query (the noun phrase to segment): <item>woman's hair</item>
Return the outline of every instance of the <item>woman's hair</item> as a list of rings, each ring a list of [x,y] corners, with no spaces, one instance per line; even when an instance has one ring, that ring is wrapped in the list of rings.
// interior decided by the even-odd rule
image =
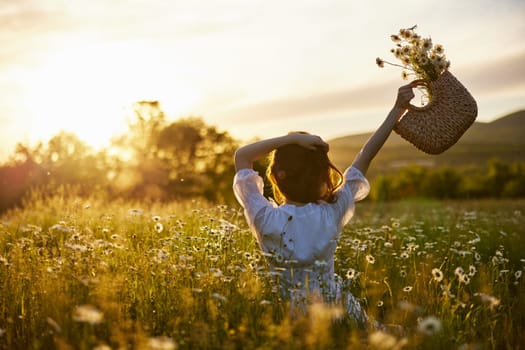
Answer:
[[[294,144],[290,144],[278,148],[271,153],[270,158],[270,163],[267,169],[267,176],[271,183],[275,200],[279,203],[283,203],[285,199],[300,203],[308,203],[312,202],[317,203],[320,199],[332,203],[336,201],[335,191],[343,182],[343,175],[332,163],[329,159],[326,151],[320,148],[313,150]]]

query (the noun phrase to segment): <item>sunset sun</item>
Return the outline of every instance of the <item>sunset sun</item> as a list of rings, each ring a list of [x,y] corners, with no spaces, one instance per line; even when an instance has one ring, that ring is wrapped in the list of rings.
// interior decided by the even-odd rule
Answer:
[[[22,107],[32,119],[27,131],[30,140],[48,139],[62,130],[72,132],[89,145],[95,148],[107,146],[112,137],[125,131],[132,112],[131,108],[133,103],[140,100],[159,100],[162,106],[179,115],[189,114],[200,98],[197,90],[176,77],[181,66],[171,66],[167,63],[159,60],[154,47],[139,41],[116,45],[106,44],[72,47],[48,55],[39,64],[33,75],[24,78],[28,88]]]

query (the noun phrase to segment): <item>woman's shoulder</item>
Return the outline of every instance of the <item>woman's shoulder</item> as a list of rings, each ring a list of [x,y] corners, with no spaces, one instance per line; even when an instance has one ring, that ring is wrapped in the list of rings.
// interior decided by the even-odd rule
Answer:
[[[258,172],[251,168],[244,168],[237,170],[234,176],[234,181],[244,180],[248,178],[255,177],[260,177]]]
[[[356,167],[352,165],[351,165],[347,167],[343,173],[344,177],[346,181],[353,179],[366,179],[365,175],[363,174],[361,170]]]

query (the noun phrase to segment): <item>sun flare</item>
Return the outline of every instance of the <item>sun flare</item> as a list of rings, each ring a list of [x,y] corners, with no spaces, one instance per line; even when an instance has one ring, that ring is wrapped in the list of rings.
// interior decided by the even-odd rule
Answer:
[[[72,132],[89,145],[96,148],[107,146],[115,135],[125,132],[131,113],[131,107],[134,102],[141,100],[158,100],[163,108],[167,107],[178,115],[189,113],[200,97],[196,89],[186,84],[183,79],[177,79],[181,65],[172,66],[167,62],[159,60],[155,47],[140,42],[113,45],[101,44],[69,48],[49,55],[40,63],[34,74],[25,80],[29,87],[22,105],[32,120],[26,132],[31,140],[48,139],[62,130]]]

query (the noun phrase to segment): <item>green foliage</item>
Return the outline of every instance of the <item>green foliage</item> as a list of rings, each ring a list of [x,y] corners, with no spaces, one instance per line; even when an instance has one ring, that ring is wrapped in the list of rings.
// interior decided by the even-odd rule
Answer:
[[[485,170],[476,170],[453,167],[446,167],[430,168],[417,165],[411,165],[401,168],[398,172],[379,175],[372,181],[372,197],[376,200],[394,200],[406,198],[434,198],[438,199],[471,198],[521,198],[525,196],[525,163],[508,163],[497,160],[490,160]]]
[[[112,147],[96,152],[82,142],[73,134],[62,132],[51,138],[47,144],[39,144],[33,148],[19,144],[9,162],[0,167],[0,212],[20,203],[24,195],[36,188],[44,188],[50,191],[63,185],[72,185],[87,195],[96,188],[102,189],[114,197],[162,200],[186,199],[197,197],[215,201],[232,202],[231,182],[234,174],[233,155],[238,143],[226,132],[219,131],[216,127],[207,125],[200,118],[192,117],[168,122],[157,101],[139,101],[134,106],[134,118],[130,123],[128,131],[114,139]]]
[[[292,316],[280,296],[257,245],[237,207],[215,206],[199,201],[164,204],[157,202],[139,204],[123,200],[109,201],[98,192],[86,197],[73,195],[70,189],[62,188],[52,198],[34,194],[22,208],[0,216],[0,349],[130,348],[170,349],[247,348],[275,349],[376,348],[395,343],[407,349],[430,348],[479,348],[520,349],[525,315],[525,289],[522,275],[525,248],[522,237],[525,220],[525,202],[519,201],[447,202],[423,201],[387,203],[360,203],[354,219],[342,234],[336,254],[336,272],[345,279],[351,274],[355,277],[348,281],[348,290],[361,299],[371,317],[389,325],[386,333],[375,329],[357,330],[342,317],[338,306],[314,304],[305,316]],[[441,270],[441,280],[435,277],[433,269]]]
[[[157,102],[143,101],[136,105],[137,122],[130,126],[130,131],[119,138],[116,142],[121,151],[129,153],[129,160],[123,163],[115,173],[115,182],[125,184],[119,191],[130,192],[133,197],[167,200],[201,197],[211,200],[232,201],[231,182],[234,174],[233,155],[238,143],[226,132],[218,131],[215,127],[207,125],[199,118],[192,117],[180,119],[171,123],[166,122]]]

